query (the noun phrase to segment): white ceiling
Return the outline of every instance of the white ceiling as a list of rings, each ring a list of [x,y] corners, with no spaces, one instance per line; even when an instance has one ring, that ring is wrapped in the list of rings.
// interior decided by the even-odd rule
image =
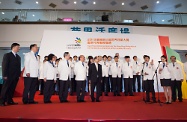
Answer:
[[[18,0],[22,2],[22,4],[20,5],[15,3],[15,0],[0,0],[0,9],[72,9],[91,10],[118,10],[137,11],[144,11],[163,12],[180,12],[187,13],[187,0],[86,0],[89,3],[85,5],[80,2],[85,1],[83,0],[66,0],[70,2],[67,5],[62,3],[63,0]],[[57,5],[55,8],[48,7],[50,3],[53,3]],[[146,5],[148,6],[148,9],[144,10],[141,9],[142,5],[143,6]],[[136,3],[134,6],[130,6],[129,4],[134,1]],[[178,8],[174,8],[176,7],[174,6],[178,4],[181,4],[182,6]],[[111,5],[111,2],[114,1],[116,2],[116,5]],[[74,1],[78,2],[76,3],[78,4],[74,4]],[[97,2],[96,3],[94,6],[93,2]],[[157,4],[157,2],[158,1],[161,3]],[[38,4],[36,4],[36,1],[38,1]],[[121,4],[124,3],[124,5]]]

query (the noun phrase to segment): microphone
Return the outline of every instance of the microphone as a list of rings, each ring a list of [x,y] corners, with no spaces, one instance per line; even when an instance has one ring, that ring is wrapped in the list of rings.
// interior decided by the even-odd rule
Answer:
[[[161,63],[163,61],[158,61],[158,63]]]

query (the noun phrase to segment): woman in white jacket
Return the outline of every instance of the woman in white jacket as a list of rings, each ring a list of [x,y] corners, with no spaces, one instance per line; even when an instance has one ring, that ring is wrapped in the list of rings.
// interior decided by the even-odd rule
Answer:
[[[44,103],[52,103],[50,99],[51,99],[51,97],[54,92],[54,84],[56,81],[56,69],[54,63],[53,65],[53,61],[57,60],[56,59],[54,54],[49,54],[48,59],[48,60],[49,61],[45,62],[44,67],[44,74],[43,72],[44,76],[44,80],[45,84],[44,91]]]
[[[161,56],[161,61],[163,62],[159,64],[159,70],[161,85],[163,87],[166,100],[165,104],[166,103],[167,104],[171,104],[172,100],[172,96],[171,85],[171,76],[167,60],[166,61],[166,56],[162,55],[164,56]]]

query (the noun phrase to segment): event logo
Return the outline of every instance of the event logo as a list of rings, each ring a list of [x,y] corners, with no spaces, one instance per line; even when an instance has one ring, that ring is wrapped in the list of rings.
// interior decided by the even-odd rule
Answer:
[[[81,49],[81,41],[82,43],[81,38],[77,37],[76,37],[75,41],[74,39],[75,44],[69,44],[67,45],[67,49]]]

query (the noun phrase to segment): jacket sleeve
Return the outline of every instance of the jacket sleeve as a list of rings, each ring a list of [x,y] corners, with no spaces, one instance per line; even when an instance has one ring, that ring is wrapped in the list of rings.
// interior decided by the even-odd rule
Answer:
[[[29,54],[25,54],[25,58],[24,63],[26,75],[28,73],[30,73],[30,65],[29,67],[30,59]]]
[[[47,78],[47,74],[48,66],[46,61],[44,64],[43,70],[43,74],[44,78]]]
[[[177,64],[179,65],[180,75],[181,80],[184,79],[183,72],[183,70],[181,64]]]
[[[2,75],[3,77],[7,77],[8,75],[9,61],[8,53],[7,55],[6,53],[3,57],[2,66]]]

